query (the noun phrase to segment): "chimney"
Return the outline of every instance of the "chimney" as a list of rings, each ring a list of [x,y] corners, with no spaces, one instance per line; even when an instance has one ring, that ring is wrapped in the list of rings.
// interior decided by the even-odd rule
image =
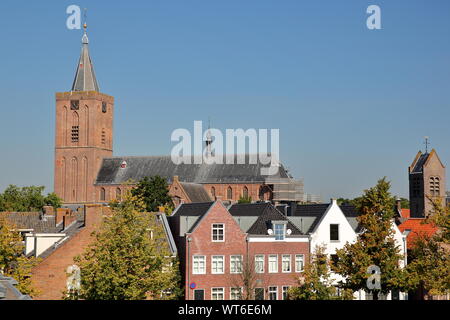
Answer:
[[[396,199],[396,208],[399,214],[401,215],[401,208],[402,210],[401,205],[401,200],[398,196]]]
[[[333,205],[333,204],[337,205],[337,199],[333,198],[331,198],[330,201],[331,204]]]

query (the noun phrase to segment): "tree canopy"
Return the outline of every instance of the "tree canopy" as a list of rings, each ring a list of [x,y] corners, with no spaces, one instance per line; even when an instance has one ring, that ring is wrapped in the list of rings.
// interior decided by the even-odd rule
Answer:
[[[41,211],[46,204],[57,208],[61,206],[62,200],[54,193],[50,193],[46,196],[42,195],[45,188],[44,186],[36,186],[18,187],[14,185],[9,185],[0,196],[0,211],[18,212],[37,211]]]
[[[154,299],[175,299],[180,293],[180,281],[177,262],[164,244],[165,238],[164,231],[155,214],[143,212],[144,205],[138,198],[127,195],[122,203],[116,204],[113,208],[111,217],[105,218],[99,231],[94,233],[95,239],[88,247],[83,254],[75,259],[75,263],[79,266],[81,273],[81,287],[77,290],[66,293],[68,299],[105,300],[140,300],[149,298]]]
[[[166,210],[170,212],[173,207],[172,200],[168,193],[168,185],[166,179],[159,176],[154,176],[150,177],[145,177],[137,183],[136,187],[131,190],[131,194],[138,199],[143,202],[145,206],[145,210],[148,212],[157,212],[160,206],[166,207]]]

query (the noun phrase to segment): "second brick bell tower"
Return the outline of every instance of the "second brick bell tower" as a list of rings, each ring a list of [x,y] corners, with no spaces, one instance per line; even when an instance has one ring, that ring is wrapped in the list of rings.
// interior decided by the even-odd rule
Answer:
[[[82,39],[82,49],[73,84],[70,92],[56,92],[55,158],[54,175],[54,190],[57,195],[62,198],[65,204],[71,204],[94,203],[96,198],[94,183],[103,158],[112,156],[113,150],[113,127],[114,97],[101,93],[96,79],[92,62],[89,54],[87,28],[84,23],[84,33]]]

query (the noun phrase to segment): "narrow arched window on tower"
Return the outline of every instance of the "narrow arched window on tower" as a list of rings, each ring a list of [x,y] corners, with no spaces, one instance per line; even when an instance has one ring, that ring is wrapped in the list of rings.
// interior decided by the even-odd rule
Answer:
[[[232,200],[233,196],[232,198],[232,188],[230,187],[228,187],[227,192],[227,199]]]
[[[103,127],[101,134],[101,142],[102,144],[106,144],[106,133],[104,128]]]
[[[71,130],[71,139],[72,143],[78,143],[79,139],[79,117],[76,111],[73,114],[73,118]]]
[[[100,201],[105,201],[106,199],[106,193],[105,188],[102,187],[100,190]]]

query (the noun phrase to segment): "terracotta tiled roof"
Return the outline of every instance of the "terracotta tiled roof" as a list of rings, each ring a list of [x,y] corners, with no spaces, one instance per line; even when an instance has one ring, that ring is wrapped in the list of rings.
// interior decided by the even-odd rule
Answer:
[[[426,219],[422,218],[410,218],[398,226],[401,232],[408,230],[410,231],[407,237],[407,245],[408,249],[412,248],[415,240],[418,236],[431,236],[435,234],[438,229],[437,227],[429,223],[424,223]]]
[[[410,209],[403,209],[402,207],[401,212],[402,219],[403,218],[408,218],[409,220],[410,216]]]

